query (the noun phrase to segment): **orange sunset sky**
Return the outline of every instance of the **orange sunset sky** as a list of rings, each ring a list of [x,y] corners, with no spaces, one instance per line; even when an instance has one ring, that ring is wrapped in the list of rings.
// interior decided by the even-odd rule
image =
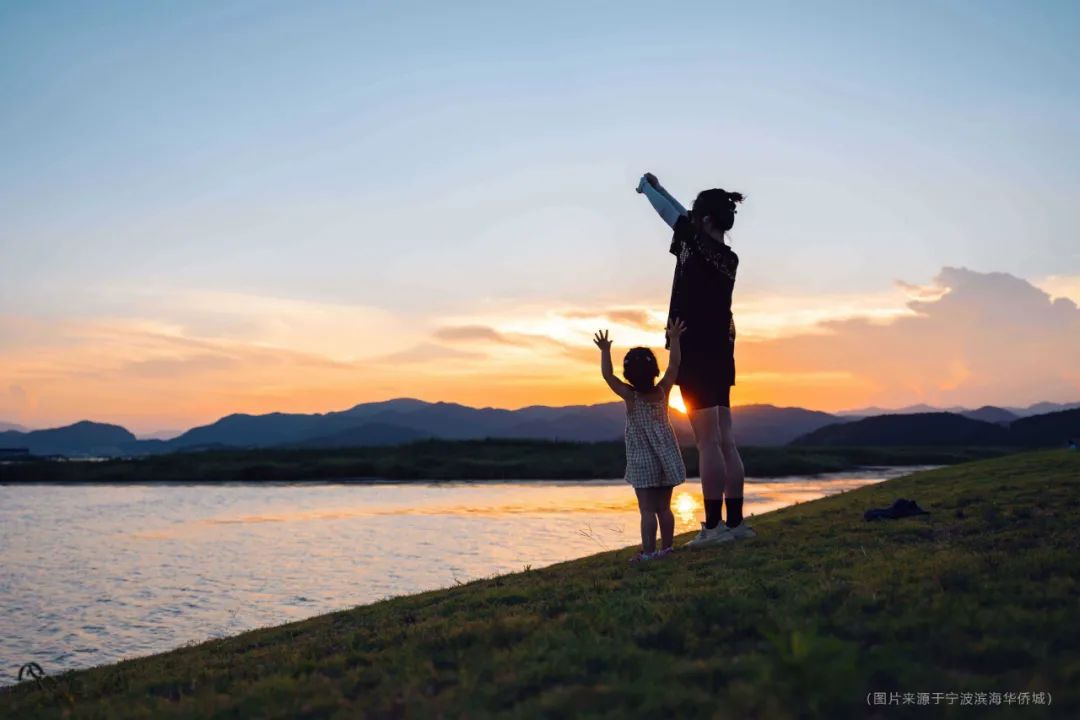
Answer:
[[[598,354],[589,337],[596,327],[611,327],[617,360],[631,343],[662,349],[663,296],[652,305],[625,302],[596,308],[508,307],[470,316],[440,318],[423,328],[376,309],[225,294],[180,297],[177,308],[156,310],[155,318],[44,322],[9,316],[3,319],[5,337],[24,346],[4,351],[0,368],[10,384],[0,394],[3,418],[26,425],[50,425],[89,416],[148,431],[199,424],[231,412],[318,411],[341,409],[358,402],[404,396],[501,407],[607,402],[613,399],[598,375]],[[1024,404],[1043,399],[1070,400],[1080,396],[1080,311],[1069,297],[1080,297],[1077,278],[1047,278],[1041,289],[1013,276],[947,268],[927,286],[899,285],[875,295],[745,298],[735,306],[739,323],[737,404],[769,403],[835,410],[867,405],[892,406],[920,402],[942,405]]]

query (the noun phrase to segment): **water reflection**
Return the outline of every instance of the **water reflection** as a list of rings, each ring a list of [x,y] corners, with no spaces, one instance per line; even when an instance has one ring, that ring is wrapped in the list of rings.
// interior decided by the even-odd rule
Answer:
[[[578,483],[485,483],[352,485],[77,486],[0,486],[0,603],[0,683],[12,682],[11,669],[34,659],[51,672],[165,650],[178,645],[476,578],[541,566],[639,541],[635,495],[622,481]],[[747,483],[745,509],[749,515],[865,485],[901,473],[888,471]],[[702,507],[699,485],[692,481],[678,488],[673,499],[678,533],[697,529]]]
[[[672,509],[678,524],[684,526],[692,526],[698,514],[703,508],[703,502],[696,496],[685,490],[680,490],[674,496],[672,500]]]

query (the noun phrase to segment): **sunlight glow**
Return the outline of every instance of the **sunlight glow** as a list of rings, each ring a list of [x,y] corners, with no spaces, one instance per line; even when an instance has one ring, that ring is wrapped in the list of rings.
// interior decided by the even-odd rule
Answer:
[[[669,406],[674,409],[685,415],[687,411],[685,404],[678,386],[674,386],[669,395]]]
[[[696,497],[685,491],[681,491],[674,499],[673,506],[674,513],[682,525],[693,525],[698,510],[703,507],[701,503]]]

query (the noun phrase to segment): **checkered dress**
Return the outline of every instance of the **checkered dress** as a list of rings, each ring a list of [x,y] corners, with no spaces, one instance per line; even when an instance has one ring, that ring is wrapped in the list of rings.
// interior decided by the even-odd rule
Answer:
[[[672,426],[668,417],[668,397],[665,391],[662,400],[649,400],[636,393],[627,402],[627,418],[625,431],[626,453],[626,465],[625,480],[636,489],[675,486],[685,482],[686,472],[680,449]]]

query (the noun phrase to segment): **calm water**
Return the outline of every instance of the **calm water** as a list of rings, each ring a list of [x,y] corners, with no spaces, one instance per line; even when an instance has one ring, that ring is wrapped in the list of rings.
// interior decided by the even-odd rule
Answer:
[[[49,672],[91,666],[408,593],[448,586],[458,582],[548,564],[638,543],[634,493],[620,481],[584,483],[498,482],[448,484],[133,486],[0,486],[0,684],[11,683],[20,664],[35,660]],[[754,514],[850,489],[912,471],[907,468],[747,483],[746,512]],[[692,480],[676,490],[674,502],[679,532],[696,528],[701,515],[700,487]]]

